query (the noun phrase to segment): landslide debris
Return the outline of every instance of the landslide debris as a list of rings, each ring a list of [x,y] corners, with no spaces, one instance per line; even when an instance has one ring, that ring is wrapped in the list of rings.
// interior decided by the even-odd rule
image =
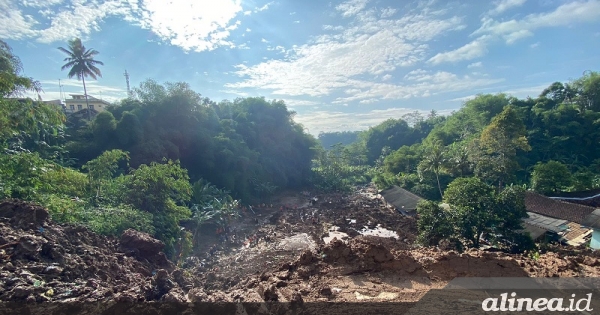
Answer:
[[[429,290],[442,287],[456,277],[600,277],[600,253],[582,249],[556,247],[536,258],[475,249],[462,253],[435,248],[420,248],[413,245],[416,234],[415,220],[401,216],[380,202],[370,187],[351,195],[319,195],[315,204],[298,194],[284,197],[268,205],[256,206],[231,226],[236,236],[227,241],[207,231],[195,254],[179,269],[162,254],[164,244],[149,235],[132,230],[125,231],[120,239],[100,236],[82,227],[51,223],[46,209],[17,200],[6,200],[0,204],[0,301],[29,302],[57,301],[178,302],[243,302],[248,303],[289,302],[295,305],[304,305],[308,302],[362,302],[366,301],[416,302]],[[379,226],[389,230],[394,237],[363,235],[364,228],[374,228]]]
[[[39,206],[18,200],[4,200],[0,205],[0,301],[42,302],[47,301],[95,301],[109,299],[120,301],[148,301],[172,298],[171,290],[181,289],[175,279],[179,273],[160,251],[165,245],[146,234],[130,230],[124,233],[120,242],[116,239],[98,235],[81,226],[57,225],[48,220],[49,215],[47,210]]]

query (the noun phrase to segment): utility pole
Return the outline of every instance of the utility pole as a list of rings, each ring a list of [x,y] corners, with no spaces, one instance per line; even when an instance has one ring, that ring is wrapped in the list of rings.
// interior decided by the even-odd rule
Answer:
[[[61,104],[63,101],[63,94],[61,81],[62,80],[58,79],[59,85],[59,92],[60,94],[59,95]]]
[[[132,97],[131,91],[130,88],[129,75],[127,71],[126,69],[124,75],[126,79],[127,91],[127,93],[128,97]]]

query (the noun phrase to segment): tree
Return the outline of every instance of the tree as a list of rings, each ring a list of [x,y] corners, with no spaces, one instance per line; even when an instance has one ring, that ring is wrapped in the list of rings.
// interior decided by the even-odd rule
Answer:
[[[459,178],[450,183],[444,195],[445,202],[449,204],[455,232],[455,238],[467,240],[469,247],[479,248],[482,237],[498,246],[513,252],[521,252],[529,249],[533,246],[532,239],[522,233],[521,220],[527,216],[524,203],[524,188],[510,185],[497,194],[494,188],[476,177],[470,178]]]
[[[528,151],[531,149],[526,138],[526,129],[523,122],[512,105],[507,105],[501,113],[494,117],[491,122],[483,131],[480,138],[480,145],[483,150],[484,155],[481,161],[492,176],[490,177],[498,182],[498,187],[500,191],[503,183],[511,177],[515,169],[519,166],[516,160],[517,150]]]
[[[439,176],[440,172],[446,163],[445,149],[441,141],[435,140],[432,144],[426,145],[424,150],[423,159],[419,165],[420,171],[430,171],[435,174],[438,188],[440,194],[440,198],[443,198],[443,195],[440,183]]]
[[[39,82],[27,77],[21,76],[23,69],[20,59],[14,55],[10,46],[0,39],[0,97],[17,96],[26,91],[31,91],[39,93],[41,89]]]
[[[93,49],[86,49],[79,38],[76,38],[68,42],[68,49],[61,47],[57,48],[68,56],[63,61],[68,62],[62,66],[61,70],[69,69],[68,77],[70,78],[77,77],[78,80],[82,80],[88,113],[88,120],[91,120],[91,115],[85,81],[85,78],[89,76],[95,80],[99,77],[102,77],[101,72],[95,65],[103,65],[102,62],[94,59],[95,54],[96,55],[100,53]]]
[[[572,181],[572,175],[566,165],[557,161],[552,160],[545,163],[540,163],[536,164],[531,175],[531,184],[534,191],[545,194],[548,193],[555,193],[565,189],[571,185]]]
[[[425,200],[417,204],[417,213],[420,215],[417,223],[419,233],[418,238],[418,243],[428,246],[437,246],[442,240],[451,238],[454,234],[454,221],[452,217],[452,212],[444,209],[436,202]]]

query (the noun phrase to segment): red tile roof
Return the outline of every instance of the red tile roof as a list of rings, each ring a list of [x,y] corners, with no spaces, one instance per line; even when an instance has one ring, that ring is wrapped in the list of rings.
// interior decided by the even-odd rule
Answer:
[[[582,223],[585,217],[592,213],[595,209],[591,207],[552,199],[536,193],[528,191],[525,197],[525,203],[527,211],[536,213],[554,218],[566,220],[577,223]]]

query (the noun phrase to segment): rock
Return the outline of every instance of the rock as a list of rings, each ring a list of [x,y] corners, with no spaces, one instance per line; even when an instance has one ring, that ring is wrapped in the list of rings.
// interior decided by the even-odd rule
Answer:
[[[304,302],[303,297],[302,299],[302,294],[299,292],[294,292],[291,297],[290,303],[293,305],[302,305]]]
[[[31,229],[36,229],[44,224],[49,215],[48,211],[44,208],[24,201],[13,199],[9,199],[0,203],[0,217],[8,218],[11,225],[16,228]]]
[[[322,295],[327,296],[331,296],[333,293],[332,289],[329,287],[325,287],[323,288],[318,292]]]
[[[43,273],[48,274],[54,275],[58,275],[62,273],[63,269],[61,267],[55,266],[51,265],[53,266],[49,266],[44,269]]]
[[[304,252],[303,252],[299,259],[298,263],[301,265],[308,265],[312,263],[316,260],[316,258],[312,252],[313,251],[306,251]]]
[[[188,299],[183,291],[179,288],[176,288],[171,290],[161,298],[161,301],[171,303],[184,303],[188,302]]]
[[[208,296],[204,290],[202,288],[196,287],[197,288],[193,288],[188,292],[187,297],[190,302],[195,303],[202,302],[206,302],[209,300]]]
[[[23,299],[29,297],[33,292],[33,288],[29,286],[19,285],[12,289],[11,292],[12,297],[18,299]]]
[[[126,251],[132,252],[139,253],[140,258],[147,258],[155,256],[159,254],[164,248],[165,244],[161,241],[154,238],[148,234],[131,229],[128,229],[121,235],[120,242],[122,248]]]
[[[265,301],[277,301],[280,299],[279,298],[276,287],[275,285],[272,285],[265,289],[262,295]]]

